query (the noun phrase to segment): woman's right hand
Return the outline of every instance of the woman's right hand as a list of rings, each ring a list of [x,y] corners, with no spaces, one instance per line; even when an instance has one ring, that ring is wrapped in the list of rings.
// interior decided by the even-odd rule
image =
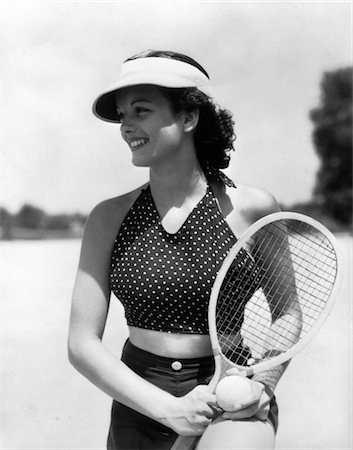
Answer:
[[[187,394],[181,397],[175,397],[175,401],[171,410],[166,418],[166,425],[178,434],[182,436],[201,436],[203,433],[214,417],[219,415],[219,409],[216,400],[216,396],[209,391],[209,387],[206,385],[199,385]]]

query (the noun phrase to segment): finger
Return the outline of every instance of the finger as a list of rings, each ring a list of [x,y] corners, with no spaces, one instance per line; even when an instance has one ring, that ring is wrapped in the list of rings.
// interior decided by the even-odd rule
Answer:
[[[258,409],[258,402],[254,403],[248,407],[232,412],[227,412],[222,415],[226,419],[236,420],[248,418],[253,417],[256,413]]]
[[[204,402],[208,404],[216,407],[218,406],[217,401],[217,399],[215,395],[214,394],[206,393],[202,395],[201,398]]]
[[[224,412],[221,408],[213,406],[208,406],[208,408],[203,411],[203,413],[207,418],[212,420]]]
[[[213,419],[224,413],[224,410],[218,406],[211,406],[211,407],[213,411]]]
[[[232,369],[228,369],[225,373],[227,375],[238,375],[240,372],[241,371],[237,368],[230,368]]]
[[[208,416],[211,420],[213,420],[220,416],[224,413],[224,412],[225,411],[220,408],[212,408],[212,414]]]
[[[197,435],[199,436],[203,435],[203,434],[207,428],[209,424],[203,426],[201,426],[198,428],[196,430]]]
[[[263,392],[264,392],[265,388],[264,384],[256,381],[252,381],[253,385],[257,387],[256,388],[260,394]]]
[[[204,417],[204,418],[200,420],[199,426],[202,427],[203,427],[203,429],[207,428],[212,421],[212,418],[206,417]]]
[[[244,377],[246,377],[246,372],[244,371],[242,371],[237,368],[233,368],[229,369],[224,373],[228,376],[232,375],[236,375]]]
[[[255,415],[255,416],[261,420],[266,420],[268,416],[269,410],[267,409],[262,409],[258,411]]]

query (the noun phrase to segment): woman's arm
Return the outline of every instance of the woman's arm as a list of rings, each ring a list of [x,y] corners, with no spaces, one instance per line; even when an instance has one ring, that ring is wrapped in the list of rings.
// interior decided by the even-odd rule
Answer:
[[[215,404],[213,396],[199,389],[190,393],[186,397],[177,398],[153,385],[137,375],[103,345],[102,338],[108,313],[110,296],[109,277],[110,258],[114,240],[124,214],[116,211],[126,211],[125,201],[110,200],[97,206],[88,218],[83,238],[79,266],[73,291],[68,344],[69,360],[78,371],[109,396],[143,414],[166,425],[181,434],[200,434],[208,423],[208,419],[213,413],[210,404]]]
[[[279,205],[274,197],[268,192],[255,188],[239,185],[237,191],[229,189],[228,191],[233,207],[227,221],[238,238],[253,222],[269,214],[280,211]],[[290,362],[287,362],[272,369],[264,371],[253,376],[251,380],[252,389],[247,398],[245,398],[242,406],[239,410],[233,413],[226,413],[226,417],[236,420],[255,416],[263,420],[266,418],[269,410],[269,403],[274,393],[276,387],[279,381]],[[239,371],[230,369],[229,375],[237,373]]]

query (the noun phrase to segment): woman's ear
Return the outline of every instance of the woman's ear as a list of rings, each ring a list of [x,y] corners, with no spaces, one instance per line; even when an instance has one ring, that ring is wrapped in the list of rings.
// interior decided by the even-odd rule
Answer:
[[[195,109],[195,110],[184,112],[184,131],[186,132],[190,132],[194,130],[197,126],[199,119],[199,109]]]

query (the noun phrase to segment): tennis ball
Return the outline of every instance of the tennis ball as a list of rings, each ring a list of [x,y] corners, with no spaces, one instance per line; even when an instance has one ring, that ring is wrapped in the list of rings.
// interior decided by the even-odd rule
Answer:
[[[231,412],[237,409],[237,405],[247,396],[251,393],[251,382],[246,378],[241,376],[235,375],[230,375],[222,379],[217,385],[215,393],[218,405],[225,411]]]

